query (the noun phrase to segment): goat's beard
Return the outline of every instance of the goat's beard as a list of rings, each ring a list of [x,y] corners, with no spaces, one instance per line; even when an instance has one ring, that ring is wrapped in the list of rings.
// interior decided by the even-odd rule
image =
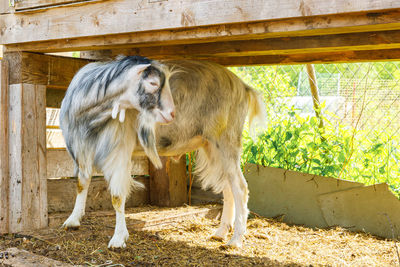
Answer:
[[[144,111],[139,113],[138,120],[138,137],[141,144],[143,148],[145,153],[152,163],[157,169],[162,169],[162,163],[157,151],[156,146],[156,134],[155,136],[156,121],[154,115],[146,111]]]

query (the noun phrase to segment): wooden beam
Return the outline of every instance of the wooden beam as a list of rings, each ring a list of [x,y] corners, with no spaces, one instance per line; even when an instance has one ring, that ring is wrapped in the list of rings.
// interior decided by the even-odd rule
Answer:
[[[11,199],[9,207],[9,232],[17,232],[23,230],[31,230],[41,228],[47,226],[48,221],[47,206],[47,186],[46,163],[46,138],[45,125],[46,121],[45,114],[45,93],[46,87],[43,85],[24,84],[10,84],[9,97],[10,101],[8,113],[9,117],[9,149],[10,183],[9,185],[10,191],[9,199]]]
[[[51,8],[57,6],[59,6],[63,4],[68,5],[78,4],[82,4],[82,2],[91,1],[97,1],[95,0],[18,0],[20,1],[15,1],[15,10],[19,11],[23,10],[32,9],[43,8],[41,9],[47,8]]]
[[[318,36],[270,38],[257,40],[246,40],[223,42],[194,44],[188,45],[179,45],[144,47],[130,49],[112,50],[111,57],[121,54],[130,55],[140,55],[158,59],[185,58],[220,57],[249,56],[278,55],[308,53],[330,52],[367,50],[400,48],[400,31],[370,32]]]
[[[8,69],[7,62],[1,59],[0,64],[0,233],[4,233],[8,232],[9,208],[9,160],[8,149],[9,145],[8,136]]]
[[[22,52],[15,52],[13,53],[6,53],[3,57],[9,61],[10,67],[13,70],[10,74],[10,84],[17,84],[26,83],[44,85],[54,88],[66,89],[76,72],[85,65],[91,62],[90,60],[47,55]]]
[[[209,26],[221,24],[242,23],[270,20],[339,14],[343,13],[372,12],[383,10],[400,8],[400,2],[396,0],[379,0],[361,1],[337,0],[328,2],[324,0],[310,0],[306,1],[288,0],[277,1],[273,0],[233,0],[229,1],[209,0],[185,1],[178,0],[160,1],[143,1],[119,0],[110,5],[108,1],[91,2],[77,6],[69,6],[40,10],[38,12],[6,14],[0,17],[4,24],[0,32],[0,44],[10,44],[61,39],[68,39],[84,37],[137,32]]]
[[[209,25],[205,27],[196,27],[173,29],[132,32],[109,35],[99,35],[52,40],[43,40],[39,42],[32,42],[7,44],[6,49],[9,52],[18,51],[29,51],[46,52],[69,51],[101,49],[128,48],[144,46],[154,46],[180,44],[186,44],[236,40],[248,40],[270,38],[301,36],[314,36],[319,35],[392,30],[400,30],[400,10],[387,10],[353,14],[344,14],[321,16],[288,18],[284,19],[230,24],[218,25]]]
[[[283,64],[287,65],[296,64],[304,64],[311,63],[315,64],[330,63],[360,62],[384,61],[400,60],[400,49],[384,49],[382,50],[374,50],[352,51],[331,52],[315,53],[307,53],[287,55],[274,55],[258,56],[236,57],[214,57],[196,58],[198,59],[212,61],[225,66],[235,66],[258,65],[276,65]]]
[[[163,206],[168,206],[170,207],[183,205],[187,200],[187,188],[186,165],[186,157],[182,156],[178,162],[173,161],[171,157],[160,157],[163,164],[163,169],[156,169],[150,162],[150,169],[149,167],[150,177],[150,204],[154,205]]]
[[[73,162],[68,152],[64,149],[47,149],[47,177],[51,178],[66,177],[74,177],[74,167]],[[131,175],[149,175],[149,165],[147,157],[132,157],[132,170]],[[102,176],[102,172],[94,172],[93,176]]]

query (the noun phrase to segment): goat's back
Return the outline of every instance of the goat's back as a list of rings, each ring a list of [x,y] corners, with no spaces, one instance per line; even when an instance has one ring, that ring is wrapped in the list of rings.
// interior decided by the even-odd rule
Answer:
[[[193,139],[200,137],[205,141],[216,143],[222,140],[240,148],[241,137],[245,119],[248,112],[249,92],[252,89],[242,82],[237,76],[227,69],[217,64],[201,61],[181,60],[165,61],[163,63],[169,66],[174,73],[170,79],[170,86],[176,107],[176,117],[172,124],[158,126],[157,131],[158,147],[161,151],[174,151],[178,154],[190,151],[183,151],[188,144],[193,142]],[[193,145],[189,145],[191,150]]]

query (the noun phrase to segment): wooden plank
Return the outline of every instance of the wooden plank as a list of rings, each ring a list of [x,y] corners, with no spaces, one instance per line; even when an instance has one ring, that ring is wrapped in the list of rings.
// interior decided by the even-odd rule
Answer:
[[[4,233],[8,232],[8,222],[9,218],[8,214],[9,210],[9,164],[8,157],[9,159],[8,150],[9,145],[8,136],[8,73],[8,69],[7,62],[1,59],[0,64],[0,233]]]
[[[39,227],[42,228],[48,226],[48,214],[47,191],[47,160],[46,137],[46,86],[42,85],[35,85],[36,101],[35,105],[36,113],[36,119],[38,135],[37,138],[37,158],[39,186],[39,213],[40,211],[39,220]]]
[[[47,201],[46,170],[45,133],[45,86],[41,86],[29,84],[16,84],[10,86],[10,106],[9,110],[10,144],[10,199],[14,200],[10,204],[10,209],[9,232],[17,232],[26,229],[36,229],[47,226]]]
[[[12,199],[9,205],[9,232],[17,232],[23,230],[22,213],[22,197],[23,193],[22,186],[22,144],[21,146],[22,138],[22,84],[9,85],[9,112],[8,110],[9,118],[9,152],[10,156],[9,161],[10,178],[9,191],[9,199]]]
[[[48,201],[49,205],[48,207],[49,213],[60,212],[71,212],[74,206],[76,196],[77,180],[73,178],[66,179],[48,179]],[[86,211],[107,210],[113,210],[110,194],[108,190],[108,185],[103,177],[93,177],[89,188],[86,206]],[[140,176],[133,178],[137,181],[143,184],[144,188],[143,190],[133,191],[127,201],[125,206],[126,208],[149,204],[149,180],[147,177]]]
[[[241,0],[222,1],[216,0],[206,0],[188,1],[174,0],[158,2],[143,1],[135,2],[128,0],[113,1],[112,9],[108,1],[91,3],[86,5],[61,7],[28,14],[20,13],[1,15],[5,25],[0,33],[0,43],[7,44],[72,38],[157,30],[208,26],[212,25],[249,22],[310,16],[317,16],[333,14],[360,12],[371,12],[381,10],[400,8],[400,2],[396,0],[379,0],[361,1],[337,0],[328,2],[324,0],[310,0],[306,1],[288,0],[279,1],[269,0],[255,0],[251,1]]]
[[[74,169],[73,162],[68,152],[64,149],[48,149],[47,152],[47,177],[51,178],[62,177],[74,177]],[[149,170],[148,161],[147,157],[132,157],[132,175],[149,175]],[[102,176],[102,172],[96,172],[92,175],[98,176]]]
[[[82,38],[73,38],[54,40],[44,40],[40,42],[11,44],[7,45],[7,51],[32,51],[45,52],[68,51],[121,48],[179,44],[186,44],[210,42],[236,40],[247,40],[269,38],[301,36],[310,36],[372,31],[392,30],[396,30],[400,29],[400,10],[388,10],[363,13],[332,15],[312,17],[289,18],[285,19],[240,23],[220,25],[210,25],[206,27],[201,27],[148,31],[133,32],[121,34],[94,36]]]
[[[54,266],[55,267],[73,267],[74,265],[67,263],[62,262],[40,255],[21,249],[13,247],[14,248],[8,248],[1,253],[8,253],[9,256],[7,257],[2,256],[0,260],[0,266],[14,266],[25,267],[29,266],[42,267]]]
[[[15,6],[15,10],[19,10],[17,11],[35,8],[42,8],[47,7],[45,8],[50,8],[54,6],[58,6],[62,4],[70,4],[68,5],[75,4],[79,4],[83,2],[91,1],[95,1],[93,0],[19,0],[21,1],[16,1]]]
[[[28,83],[48,86],[52,88],[59,88],[65,90],[68,86],[73,77],[78,70],[85,65],[91,62],[90,60],[75,58],[71,58],[39,54],[21,52],[19,53],[5,53],[4,58],[8,60],[10,65],[10,69],[16,70],[10,73],[10,84]]]
[[[150,169],[149,167],[150,177],[150,202],[152,205],[163,206],[167,206],[172,207],[181,205],[187,202],[186,162],[186,159],[183,155],[178,162],[174,162],[171,157],[160,157],[163,164],[163,169],[156,169],[150,162]]]
[[[212,61],[225,66],[234,66],[257,65],[275,65],[279,64],[284,65],[314,63],[312,64],[332,63],[355,62],[389,61],[392,60],[400,60],[400,49],[383,49],[381,50],[348,51],[334,52],[312,53],[307,53],[288,55],[273,55],[259,56],[237,57],[213,57],[199,58],[197,59]]]
[[[141,55],[157,59],[184,58],[225,57],[242,56],[277,55],[309,53],[350,51],[400,48],[400,31],[385,31],[383,32],[369,32],[333,35],[296,37],[271,38],[256,40],[246,40],[222,42],[194,44],[188,45],[179,45],[143,47],[128,49],[116,50],[112,51],[111,58],[120,54],[129,55]]]
[[[9,1],[0,1],[0,14],[10,13],[12,9],[11,8],[9,4]]]

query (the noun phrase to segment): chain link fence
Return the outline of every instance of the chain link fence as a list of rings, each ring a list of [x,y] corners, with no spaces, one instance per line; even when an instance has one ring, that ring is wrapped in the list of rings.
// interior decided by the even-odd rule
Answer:
[[[400,62],[369,62],[365,63],[325,64],[311,65],[308,70],[305,65],[293,65],[238,67],[230,69],[247,83],[263,93],[268,113],[268,128],[254,143],[245,132],[242,161],[270,166],[361,182],[368,185],[377,183],[386,182],[398,197],[400,194]],[[311,86],[316,79],[317,92],[312,93]],[[309,70],[315,70],[315,77]]]

